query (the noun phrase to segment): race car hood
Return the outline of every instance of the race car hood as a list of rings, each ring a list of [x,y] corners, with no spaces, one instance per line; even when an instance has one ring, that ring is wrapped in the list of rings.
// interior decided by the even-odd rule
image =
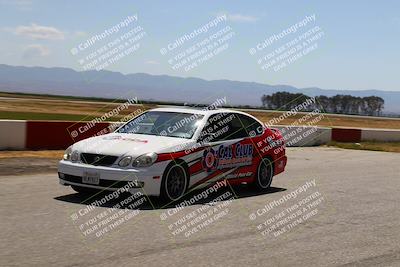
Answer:
[[[90,138],[78,142],[73,145],[73,150],[77,150],[81,153],[88,153],[117,156],[123,156],[127,155],[135,157],[151,152],[164,153],[184,150],[186,146],[194,142],[189,139],[177,138],[161,136],[136,134],[112,133],[104,135]]]

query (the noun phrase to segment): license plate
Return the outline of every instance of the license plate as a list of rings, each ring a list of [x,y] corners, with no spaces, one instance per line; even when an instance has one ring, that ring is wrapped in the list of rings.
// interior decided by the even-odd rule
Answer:
[[[82,182],[87,184],[91,184],[98,185],[99,183],[100,178],[100,174],[96,172],[84,172],[82,179]]]

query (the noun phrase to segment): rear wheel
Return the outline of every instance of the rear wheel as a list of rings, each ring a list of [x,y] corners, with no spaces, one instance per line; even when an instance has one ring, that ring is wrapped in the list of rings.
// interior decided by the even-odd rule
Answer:
[[[254,182],[255,187],[259,190],[267,190],[270,186],[272,182],[274,172],[273,163],[271,159],[267,157],[262,159],[261,160],[257,169],[256,178]]]
[[[168,167],[164,173],[162,181],[161,190],[160,195],[162,199],[169,201],[175,201],[181,198],[185,193],[187,189],[188,185],[188,174],[185,167],[184,168],[183,163],[176,163]]]

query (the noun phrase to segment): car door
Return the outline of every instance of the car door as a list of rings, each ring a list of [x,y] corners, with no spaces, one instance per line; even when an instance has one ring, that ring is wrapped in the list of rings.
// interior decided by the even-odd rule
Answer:
[[[255,147],[251,139],[250,134],[254,137],[258,133],[253,131],[259,131],[261,124],[252,118],[242,114],[233,112],[216,113],[210,116],[201,133],[198,141],[207,147],[203,154],[202,163],[204,169],[209,175],[209,179],[204,179],[208,182],[212,182],[218,180],[219,176],[224,175],[229,179],[243,178],[253,176],[253,155]]]

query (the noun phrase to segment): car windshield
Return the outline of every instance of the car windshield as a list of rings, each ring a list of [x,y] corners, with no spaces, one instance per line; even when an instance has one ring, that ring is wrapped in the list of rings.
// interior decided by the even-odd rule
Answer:
[[[170,112],[158,111],[149,111],[133,119],[125,124],[116,131],[119,133],[128,133],[152,135],[174,137],[190,139],[193,135],[197,129],[200,123],[204,116],[199,114],[187,113]]]

